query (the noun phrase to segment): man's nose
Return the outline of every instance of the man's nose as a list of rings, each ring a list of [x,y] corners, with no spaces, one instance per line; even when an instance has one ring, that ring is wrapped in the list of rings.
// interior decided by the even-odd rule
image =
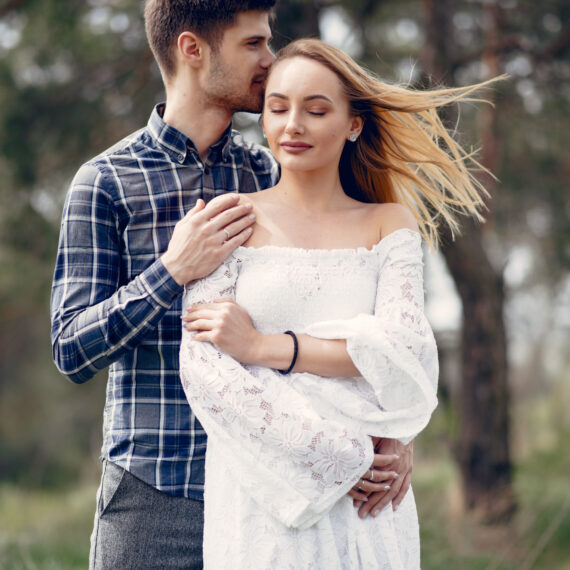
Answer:
[[[261,67],[267,70],[275,59],[275,55],[269,46],[267,45],[264,50],[264,52],[260,62]]]

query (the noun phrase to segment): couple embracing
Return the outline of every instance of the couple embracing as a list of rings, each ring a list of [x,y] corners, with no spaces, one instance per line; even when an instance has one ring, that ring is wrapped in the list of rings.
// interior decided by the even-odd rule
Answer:
[[[145,27],[166,88],[166,103],[155,107],[146,126],[82,166],[74,178],[65,203],[52,294],[52,344],[56,364],[73,382],[82,383],[109,366],[104,422],[103,471],[91,543],[90,568],[413,569],[420,566],[417,513],[410,484],[413,438],[425,427],[437,403],[437,353],[433,335],[423,313],[422,240],[434,245],[440,220],[456,228],[458,211],[477,217],[484,192],[466,168],[467,155],[443,128],[436,108],[470,95],[474,88],[423,92],[383,83],[338,50],[317,40],[297,40],[275,55],[270,51],[272,1],[146,0]],[[262,125],[270,149],[246,143],[230,124],[236,111],[262,112]]]

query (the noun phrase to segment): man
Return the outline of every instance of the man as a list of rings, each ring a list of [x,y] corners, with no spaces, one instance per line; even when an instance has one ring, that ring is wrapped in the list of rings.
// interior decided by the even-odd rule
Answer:
[[[267,149],[246,144],[230,125],[234,111],[259,112],[262,104],[264,80],[273,57],[268,45],[271,35],[269,16],[275,0],[147,0],[145,10],[146,33],[165,82],[166,104],[155,107],[147,126],[83,165],[71,183],[64,210],[52,294],[52,339],[54,359],[59,369],[75,383],[87,382],[99,369],[110,367],[103,427],[103,470],[90,552],[90,568],[201,568],[205,435],[187,403],[178,375],[180,335],[181,295],[185,284],[210,274],[235,248],[247,240],[253,220],[247,207],[239,204],[236,193],[256,191],[276,184],[279,170]]]

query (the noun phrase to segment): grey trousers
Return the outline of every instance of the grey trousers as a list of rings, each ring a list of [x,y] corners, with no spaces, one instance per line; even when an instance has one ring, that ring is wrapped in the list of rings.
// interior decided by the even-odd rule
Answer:
[[[89,566],[91,570],[202,569],[203,505],[201,501],[168,495],[143,482],[112,462],[104,461],[102,478],[97,497],[97,508],[91,542]]]

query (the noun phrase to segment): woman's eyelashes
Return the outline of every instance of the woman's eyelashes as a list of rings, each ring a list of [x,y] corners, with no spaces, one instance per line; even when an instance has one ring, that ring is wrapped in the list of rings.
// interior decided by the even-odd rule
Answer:
[[[326,115],[327,111],[325,110],[316,109],[312,110],[310,109],[306,109],[305,112],[310,115],[312,116],[321,117]],[[287,112],[289,110],[286,108],[271,108],[270,107],[269,112],[273,114],[282,114]]]

